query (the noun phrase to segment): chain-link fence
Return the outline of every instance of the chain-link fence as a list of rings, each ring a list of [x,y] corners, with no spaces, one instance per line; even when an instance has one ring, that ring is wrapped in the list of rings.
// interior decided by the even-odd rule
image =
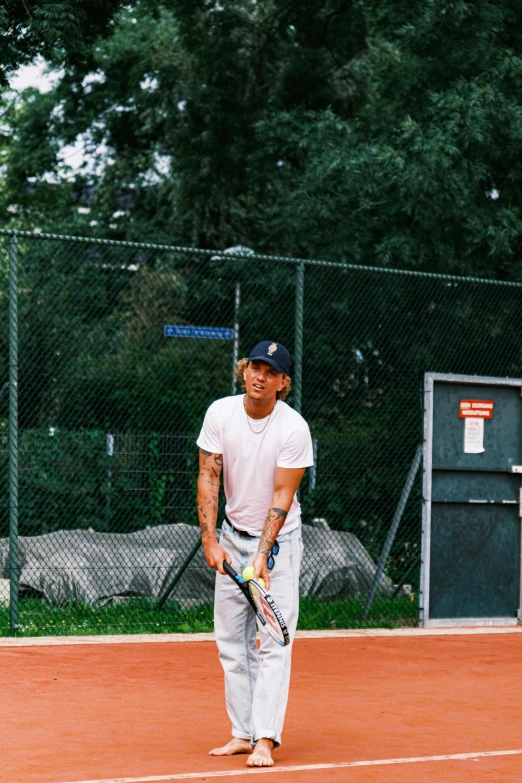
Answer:
[[[293,392],[288,401],[300,410],[311,426],[316,458],[300,489],[305,547],[300,628],[416,625],[420,561],[422,405],[422,374],[428,371],[504,376],[522,375],[522,285],[358,267],[338,263],[5,232],[0,237],[1,346],[0,413],[3,470],[0,497],[0,633],[75,633],[212,629],[213,572],[203,564],[196,517],[197,437],[206,408],[216,398],[240,392],[234,382],[233,367],[261,338],[283,342],[293,354]]]

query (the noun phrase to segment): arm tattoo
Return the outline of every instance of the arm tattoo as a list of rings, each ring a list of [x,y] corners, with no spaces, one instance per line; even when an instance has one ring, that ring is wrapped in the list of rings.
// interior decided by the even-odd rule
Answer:
[[[200,471],[198,477],[198,516],[200,525],[202,541],[209,538],[216,538],[216,529],[218,506],[219,480],[223,460],[221,454],[214,454],[204,449],[200,448]]]
[[[215,530],[210,528],[210,525],[206,522],[200,523],[201,532],[201,536],[202,542],[205,538],[212,537],[216,538],[216,534]],[[204,514],[203,516],[205,517],[208,515]]]
[[[203,459],[203,464],[206,465],[206,462],[209,457],[212,456],[212,452],[207,451],[201,448],[200,449],[200,454],[202,455]]]
[[[268,513],[263,526],[258,549],[259,554],[268,556],[272,549],[273,545],[281,526],[281,522],[286,518],[288,512],[283,509],[277,508],[271,508]]]
[[[219,480],[219,478],[223,463],[223,460],[222,455],[216,455],[218,454],[214,455],[214,463],[216,467],[211,467],[212,472]]]

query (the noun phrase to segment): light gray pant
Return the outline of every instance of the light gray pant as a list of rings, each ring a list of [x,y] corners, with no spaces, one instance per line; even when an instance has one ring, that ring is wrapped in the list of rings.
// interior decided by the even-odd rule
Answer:
[[[271,573],[270,593],[283,615],[290,634],[291,644],[282,648],[264,630],[260,630],[260,648],[256,649],[256,618],[246,598],[229,576],[216,575],[214,622],[220,660],[224,671],[227,710],[232,724],[232,736],[250,740],[253,744],[260,738],[271,738],[275,747],[280,746],[289,688],[292,644],[297,626],[299,602],[299,576],[302,553],[301,527],[279,537],[280,550],[275,559],[275,565]],[[259,537],[241,538],[225,520],[219,542],[231,556],[234,569],[240,573],[246,565],[251,565],[257,552]]]

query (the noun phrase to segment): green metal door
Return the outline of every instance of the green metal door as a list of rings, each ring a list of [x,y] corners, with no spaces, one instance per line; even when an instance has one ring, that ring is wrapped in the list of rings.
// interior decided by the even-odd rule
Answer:
[[[421,625],[516,624],[520,613],[521,557],[520,530],[522,459],[521,443],[522,380],[427,374],[425,380],[425,452],[423,535],[423,559]]]

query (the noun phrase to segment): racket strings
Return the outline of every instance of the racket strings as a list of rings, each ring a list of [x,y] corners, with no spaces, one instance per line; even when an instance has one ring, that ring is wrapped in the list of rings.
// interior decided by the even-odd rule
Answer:
[[[277,616],[269,601],[265,595],[254,582],[250,582],[248,586],[249,591],[259,613],[262,616],[266,630],[282,644],[285,642],[285,635],[281,626],[280,620]]]

